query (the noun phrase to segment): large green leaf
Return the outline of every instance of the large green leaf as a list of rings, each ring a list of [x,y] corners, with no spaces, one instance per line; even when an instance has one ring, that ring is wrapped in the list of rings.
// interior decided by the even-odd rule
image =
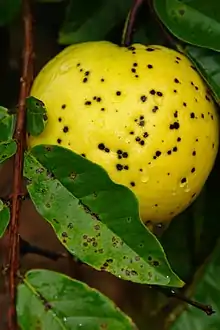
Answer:
[[[64,45],[87,41],[92,41],[105,39],[107,35],[112,29],[125,21],[128,12],[132,4],[132,0],[97,0],[89,1],[83,0],[79,1],[71,0],[67,9],[66,16],[64,23],[59,33],[59,43]]]
[[[212,49],[215,50],[220,51],[220,1],[216,0],[154,0],[154,5],[156,12],[167,28],[176,36],[180,39],[191,44]]]
[[[30,135],[35,136],[36,136],[42,133],[47,123],[48,118],[47,115],[46,109],[43,102],[32,96],[26,98],[27,118],[27,131]]]
[[[80,282],[58,273],[46,270],[32,270],[27,273],[22,283],[18,287],[18,291],[17,310],[19,323],[22,330],[34,330],[38,329],[43,330],[78,330],[82,329],[97,330],[105,329],[112,330],[133,330],[137,329],[131,320],[124,314],[106,297],[97,291]]]
[[[0,25],[3,25],[9,23],[18,13],[21,7],[21,0],[0,0]]]
[[[132,192],[124,186],[113,183],[105,171],[99,166],[76,154],[67,149],[57,146],[48,146],[38,145],[25,155],[25,176],[28,180],[27,188],[37,210],[53,227],[59,239],[73,255],[97,269],[106,270],[121,278],[135,282],[174,286],[178,287],[184,284],[171,270],[161,245],[153,234],[145,228],[140,220],[137,200]]]
[[[219,286],[220,268],[220,240],[211,257],[205,266],[198,274],[198,276],[196,276],[194,285],[191,291],[192,298],[197,301],[206,304],[211,305],[216,313],[213,315],[208,317],[205,313],[192,306],[186,306],[186,310],[181,313],[176,319],[169,329],[172,330],[210,330],[219,329],[220,321],[220,290]],[[173,312],[172,319],[176,316]]]
[[[0,239],[3,236],[8,225],[10,218],[10,210],[8,206],[4,204],[2,200],[0,200]]]
[[[217,52],[210,50],[198,47],[190,46],[186,46],[185,51],[186,53],[189,57],[194,63],[200,73],[206,81],[213,93],[215,98],[219,105],[220,97],[220,54]]]

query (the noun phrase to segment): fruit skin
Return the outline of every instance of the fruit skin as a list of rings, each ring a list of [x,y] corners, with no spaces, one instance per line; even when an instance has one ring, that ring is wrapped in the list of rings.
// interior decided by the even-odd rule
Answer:
[[[147,46],[135,44],[128,48],[121,47],[105,41],[83,43],[67,47],[44,67],[35,80],[31,94],[45,103],[48,113],[48,123],[44,132],[39,137],[30,137],[28,142],[31,147],[38,144],[58,144],[86,157],[90,160],[99,164],[105,168],[113,181],[126,185],[135,193],[139,201],[141,217],[143,221],[161,222],[168,221],[181,212],[198,196],[214,164],[219,144],[219,124],[217,110],[205,84],[188,59],[182,54],[161,46]]]

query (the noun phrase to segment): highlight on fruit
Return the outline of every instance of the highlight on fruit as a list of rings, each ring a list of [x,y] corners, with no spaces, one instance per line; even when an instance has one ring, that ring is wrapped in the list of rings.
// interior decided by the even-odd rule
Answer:
[[[36,77],[32,88],[31,95],[43,101],[48,111],[48,123],[43,133],[36,137],[29,137],[28,142],[30,147],[39,144],[56,144],[70,149],[103,167],[114,182],[122,184],[130,188],[138,198],[141,218],[144,223],[169,221],[188,207],[200,193],[214,165],[219,143],[219,121],[216,106],[206,85],[190,61],[183,54],[163,46],[135,44],[128,47],[121,47],[106,41],[88,42],[69,46],[49,62]]]

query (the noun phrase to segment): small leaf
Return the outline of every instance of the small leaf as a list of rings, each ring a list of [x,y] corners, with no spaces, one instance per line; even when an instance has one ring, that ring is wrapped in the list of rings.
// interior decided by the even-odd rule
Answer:
[[[29,135],[36,136],[42,133],[48,121],[46,109],[43,102],[34,97],[30,96],[31,97],[26,98],[27,116],[27,132],[31,134]]]
[[[219,104],[220,102],[220,54],[217,52],[210,50],[202,48],[190,46],[186,46],[185,51],[188,56],[194,63],[200,73],[206,81],[213,93],[217,103]]]
[[[89,287],[80,281],[74,280],[66,276],[53,271],[45,270],[33,270],[26,273],[23,283],[18,286],[18,292],[17,311],[19,324],[22,330],[33,330],[37,329],[46,330],[76,330],[80,329],[99,330],[133,330],[137,329],[129,317],[119,310],[112,301],[96,290]]]
[[[2,200],[0,200],[0,239],[3,236],[8,225],[10,220],[10,210],[8,206],[4,204]]]
[[[9,114],[8,109],[5,108],[0,106],[0,141],[6,141],[12,139],[14,133],[16,117],[14,114]]]
[[[1,0],[0,3],[0,26],[3,25],[10,23],[15,17],[18,13],[21,7],[21,0]]]
[[[211,305],[216,313],[213,315],[208,317],[205,313],[194,307],[188,305],[185,311],[182,312],[178,318],[173,312],[171,322],[175,320],[173,324],[168,328],[171,330],[196,330],[219,329],[220,319],[220,311],[219,298],[220,294],[219,283],[220,267],[219,269],[220,261],[220,241],[219,241],[211,257],[206,264],[198,273],[192,286],[191,298],[196,301],[200,302],[204,304]]]
[[[112,29],[125,21],[126,16],[130,9],[133,0],[107,0],[79,1],[71,0],[67,8],[66,17],[62,28],[59,33],[59,43],[67,45],[80,42],[101,40],[106,38],[107,35]]]
[[[25,176],[29,181],[27,186],[30,196],[39,212],[53,227],[59,239],[73,255],[97,269],[106,270],[121,278],[135,282],[176,286],[181,286],[184,284],[171,270],[161,245],[153,234],[145,228],[140,220],[137,200],[132,192],[124,186],[113,183],[105,171],[99,166],[74,153],[67,149],[57,146],[46,146],[40,145],[33,148],[25,157]]]
[[[184,41],[195,45],[215,50],[220,51],[220,1],[212,0],[207,1],[207,0],[154,0],[154,6],[158,15],[165,25],[175,36]]]
[[[13,140],[7,140],[9,141],[0,142],[0,164],[4,162],[6,160],[11,157],[15,154],[17,149],[17,145],[15,141]]]

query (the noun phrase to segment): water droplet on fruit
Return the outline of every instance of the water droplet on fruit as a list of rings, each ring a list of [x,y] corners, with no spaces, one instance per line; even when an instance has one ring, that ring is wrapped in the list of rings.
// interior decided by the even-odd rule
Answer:
[[[142,183],[147,183],[149,181],[149,177],[145,176],[147,177],[142,177],[141,180]]]

